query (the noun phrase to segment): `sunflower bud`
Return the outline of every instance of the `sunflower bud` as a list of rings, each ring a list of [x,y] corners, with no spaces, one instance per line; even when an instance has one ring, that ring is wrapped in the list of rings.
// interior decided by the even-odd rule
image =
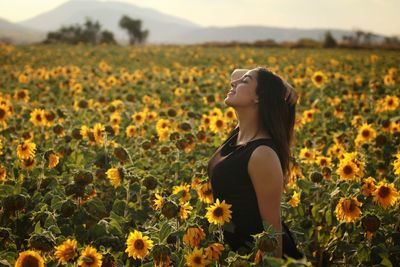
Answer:
[[[258,239],[256,244],[258,249],[259,249],[264,252],[271,252],[275,250],[277,246],[277,240],[274,238],[270,237],[266,235],[263,235]]]
[[[75,183],[81,185],[87,185],[93,182],[93,174],[92,176],[91,172],[85,171],[79,171],[76,175],[75,173],[74,179]]]
[[[179,211],[179,207],[172,202],[168,201],[163,206],[161,212],[166,218],[170,219],[176,217]]]
[[[71,136],[77,140],[81,140],[83,137],[80,132],[80,129],[76,128],[75,127],[72,131],[71,135],[73,135]]]
[[[323,178],[323,175],[319,172],[313,172],[312,174],[311,172],[310,178],[312,182],[317,183],[321,182]]]
[[[153,254],[153,260],[154,266],[169,266],[170,264],[170,257],[171,253],[170,249],[166,246],[157,244],[152,248]]]
[[[370,232],[374,232],[379,229],[380,225],[380,220],[377,216],[368,214],[362,218],[362,225],[365,230]]]
[[[126,162],[129,157],[128,152],[122,147],[118,147],[114,148],[114,155],[119,161],[123,163],[124,162]]]
[[[143,184],[147,189],[148,190],[152,190],[156,188],[157,186],[157,181],[153,176],[149,176],[144,179]]]
[[[29,239],[29,246],[33,248],[44,252],[48,252],[52,250],[55,244],[55,242],[49,237],[43,234],[33,234]]]
[[[64,202],[61,207],[61,215],[66,218],[72,216],[72,215],[77,207],[77,206],[73,201],[69,200],[68,200]]]

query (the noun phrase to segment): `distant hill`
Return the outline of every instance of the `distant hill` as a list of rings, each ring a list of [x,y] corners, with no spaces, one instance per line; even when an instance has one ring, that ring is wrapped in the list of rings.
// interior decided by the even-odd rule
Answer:
[[[133,18],[142,20],[142,28],[149,30],[148,42],[162,42],[166,40],[170,40],[172,36],[200,28],[201,27],[187,20],[164,14],[156,10],[136,6],[131,4],[119,2],[102,2],[94,0],[71,0],[50,11],[19,23],[20,25],[48,31],[56,30],[62,25],[67,25],[84,22],[86,16],[99,21],[103,28],[114,32],[116,40],[128,40],[127,33],[119,27],[118,22],[123,15],[127,15]]]
[[[78,23],[81,24],[85,21],[85,17],[89,17],[93,20],[98,20],[102,26],[102,30],[109,30],[113,32],[117,41],[123,44],[127,43],[128,37],[126,32],[119,27],[118,22],[123,15],[127,15],[133,18],[142,20],[142,28],[150,31],[147,41],[150,43],[188,44],[208,42],[227,42],[231,41],[250,42],[261,40],[272,39],[278,42],[285,41],[296,41],[301,38],[309,38],[317,40],[321,40],[327,30],[330,30],[332,34],[337,40],[341,40],[343,35],[351,35],[351,31],[337,29],[309,29],[257,26],[213,27],[202,27],[188,20],[165,14],[154,9],[139,7],[131,4],[113,1],[111,2],[106,2],[95,0],[71,0],[54,9],[24,21],[20,22],[16,25],[9,23],[5,26],[0,23],[0,38],[7,35],[12,36],[18,41],[27,40],[37,41],[40,34],[45,37],[45,33],[59,29],[60,27]],[[378,41],[385,37],[381,35],[377,35],[373,37]],[[33,30],[27,30],[28,27]]]
[[[14,43],[20,44],[24,44],[36,42],[45,39],[46,35],[44,32],[42,32],[21,26],[19,25],[0,18],[0,40],[9,42],[10,41]]]

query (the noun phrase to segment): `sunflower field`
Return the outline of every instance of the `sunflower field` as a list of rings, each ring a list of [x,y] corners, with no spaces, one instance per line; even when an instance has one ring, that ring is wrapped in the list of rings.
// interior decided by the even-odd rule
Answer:
[[[398,52],[378,50],[350,50],[191,46],[151,46],[125,47],[109,45],[95,46],[38,45],[22,46],[0,45],[0,266],[78,266],[89,267],[112,266],[400,266],[400,206],[399,202],[400,176],[400,56]],[[223,103],[230,88],[230,75],[235,68],[253,68],[257,66],[268,67],[294,85],[299,95],[290,178],[282,199],[282,218],[289,227],[306,258],[300,260],[275,258],[272,254],[275,238],[270,228],[255,236],[254,247],[250,254],[240,255],[223,242],[222,229],[230,229],[230,204],[221,199],[213,199],[211,186],[207,176],[207,165],[209,158],[237,123],[234,110]]]

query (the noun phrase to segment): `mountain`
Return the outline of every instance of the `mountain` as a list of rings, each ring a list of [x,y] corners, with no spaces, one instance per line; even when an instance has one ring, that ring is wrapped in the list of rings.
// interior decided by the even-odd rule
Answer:
[[[273,39],[277,42],[288,41],[296,41],[302,38],[309,38],[317,40],[323,40],[325,33],[328,29],[309,29],[287,28],[276,27],[258,26],[238,26],[234,27],[210,27],[193,30],[179,35],[174,39],[180,43],[184,43],[188,44],[202,42],[210,42],[215,41],[226,42],[230,41],[249,42],[253,42],[259,40]],[[329,29],[330,30],[333,37],[338,40],[341,40],[344,35],[352,34],[350,31],[334,29]]]
[[[19,23],[19,25],[32,27],[33,28],[48,31],[58,30],[61,25],[69,25],[77,23],[81,24],[85,21],[85,17],[89,17],[93,20],[98,20],[102,26],[102,29],[106,29],[112,31],[117,39],[122,40],[128,40],[127,33],[119,27],[118,22],[123,15],[142,20],[142,29],[149,29],[149,33],[148,42],[162,42],[171,38],[169,37],[188,31],[194,30],[201,27],[187,20],[164,14],[153,9],[139,7],[131,4],[111,1],[103,2],[92,0],[71,0],[50,11]]]
[[[25,27],[19,25],[0,18],[0,41],[5,41],[9,42],[10,41],[17,44],[23,44],[37,42],[42,40],[45,39],[45,33],[40,31],[35,30]]]
[[[115,1],[83,0],[70,0],[54,9],[24,21],[20,22],[16,25],[10,25],[4,26],[0,24],[0,38],[5,35],[1,34],[4,30],[10,35],[14,26],[16,36],[26,39],[27,36],[38,36],[38,32],[43,35],[49,31],[53,31],[58,30],[61,26],[65,26],[78,23],[83,24],[86,16],[99,21],[103,30],[108,30],[113,32],[117,41],[123,44],[127,43],[128,37],[127,33],[119,27],[118,22],[123,15],[142,20],[142,29],[149,29],[149,36],[147,40],[149,43],[190,44],[208,42],[225,42],[229,41],[252,42],[258,40],[272,39],[278,42],[287,41],[296,41],[301,38],[309,38],[318,40],[322,40],[326,31],[330,30],[335,39],[341,40],[344,35],[355,35],[351,31],[336,29],[308,29],[256,26],[214,27],[202,27],[188,20],[165,14],[154,9],[139,7],[131,4]],[[373,35],[374,40],[381,40],[385,37],[381,35]],[[27,30],[28,27],[34,31]]]

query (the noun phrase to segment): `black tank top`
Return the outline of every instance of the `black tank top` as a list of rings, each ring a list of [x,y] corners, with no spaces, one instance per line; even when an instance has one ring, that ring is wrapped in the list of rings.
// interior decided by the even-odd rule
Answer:
[[[253,245],[253,237],[250,235],[259,233],[264,230],[261,216],[259,210],[256,194],[250,177],[248,173],[248,163],[252,153],[258,146],[263,145],[269,146],[277,153],[276,146],[271,138],[261,138],[252,140],[244,145],[236,145],[239,128],[238,126],[230,133],[228,137],[217,150],[208,162],[208,174],[211,184],[214,200],[218,199],[232,205],[232,217],[231,221],[234,227],[234,232],[224,231],[224,241],[230,245],[233,250],[245,253],[249,253]],[[297,250],[293,239],[287,227],[281,218],[282,224],[283,236],[283,254],[289,255],[296,258],[300,258],[303,256]]]

